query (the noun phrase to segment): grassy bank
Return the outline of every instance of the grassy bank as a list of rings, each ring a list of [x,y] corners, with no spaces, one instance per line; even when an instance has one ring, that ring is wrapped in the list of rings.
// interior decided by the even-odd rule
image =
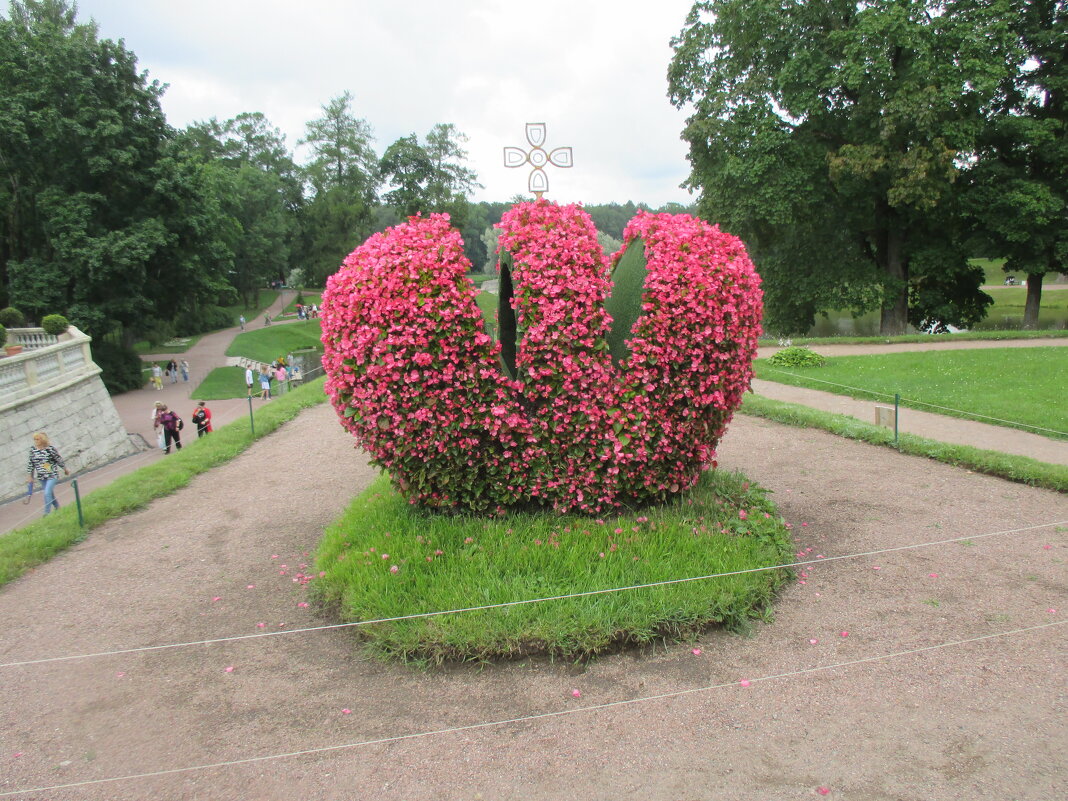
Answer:
[[[909,434],[901,434],[895,447],[893,430],[863,422],[849,416],[825,412],[794,404],[772,400],[758,395],[746,394],[740,413],[764,418],[787,425],[824,430],[837,435],[875,445],[894,447],[902,453],[929,458],[948,464],[1034,486],[1068,493],[1068,467],[1041,462],[1037,460],[967,446],[944,443]]]
[[[830,357],[824,367],[799,369],[777,368],[764,359],[755,360],[757,378],[859,398],[893,402],[894,393],[900,393],[902,405],[967,419],[977,419],[1055,438],[1068,438],[1051,432],[1068,432],[1068,406],[1063,401],[1065,378],[1068,373],[1068,347],[1036,347],[1013,349],[1006,348],[898,353],[879,355]]]

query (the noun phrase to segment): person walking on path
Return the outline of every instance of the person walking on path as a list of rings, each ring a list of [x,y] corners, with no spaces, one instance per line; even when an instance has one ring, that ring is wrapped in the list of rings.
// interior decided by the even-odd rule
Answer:
[[[151,370],[152,380],[152,384],[157,391],[162,391],[162,384],[163,372],[159,363],[153,363]]]
[[[55,487],[59,479],[58,472],[61,468],[66,476],[71,475],[62,458],[55,447],[51,445],[47,436],[44,432],[38,432],[33,435],[34,444],[30,449],[27,469],[29,474],[29,487],[32,492],[32,486],[35,479],[41,482],[41,486],[44,494],[44,515],[48,515],[52,510],[61,507],[55,497]],[[29,492],[23,502],[28,503],[30,498]]]
[[[248,397],[252,398],[254,379],[254,374],[251,365],[247,365],[245,373],[245,380],[247,387]]]
[[[246,318],[242,313],[239,317],[240,330],[243,331],[245,330]]]
[[[191,418],[197,427],[198,438],[202,437],[212,431],[211,418],[211,411],[206,406],[205,401],[199,401],[198,405]]]
[[[189,364],[187,360],[183,359],[180,363],[180,369],[182,376],[183,382],[189,382],[189,377],[190,369]]]
[[[285,366],[280,363],[275,370],[274,377],[277,383],[277,394],[284,394],[287,377],[287,372]]]
[[[172,384],[177,383],[178,381],[178,366],[175,360],[171,359],[168,364],[167,369],[167,374],[170,378]]]
[[[164,454],[169,454],[172,443],[174,444],[176,450],[181,450],[182,446],[180,439],[180,432],[184,426],[182,419],[174,412],[168,409],[167,405],[163,405],[157,419],[159,427],[162,427],[164,436]]]

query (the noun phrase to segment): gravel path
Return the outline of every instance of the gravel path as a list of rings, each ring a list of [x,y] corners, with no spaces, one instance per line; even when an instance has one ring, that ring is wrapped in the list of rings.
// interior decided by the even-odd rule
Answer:
[[[1012,799],[1050,801],[1068,796],[1066,665],[1068,498],[812,431],[738,416],[721,446],[721,467],[741,470],[770,489],[798,537],[798,550],[813,559],[962,537],[968,541],[819,564],[778,599],[775,622],[757,626],[751,638],[710,631],[695,646],[673,645],[601,658],[584,669],[538,659],[485,667],[461,666],[425,673],[367,659],[344,629],[0,668],[0,793],[311,751],[305,754],[17,796],[54,799],[733,799],[759,801],[817,797],[817,787],[840,799]],[[146,510],[101,527],[82,543],[0,591],[0,663],[285,630],[330,622],[302,604],[305,590],[292,580],[326,526],[373,476],[325,406],[309,410],[235,459]],[[548,717],[334,750],[317,750],[538,715]]]

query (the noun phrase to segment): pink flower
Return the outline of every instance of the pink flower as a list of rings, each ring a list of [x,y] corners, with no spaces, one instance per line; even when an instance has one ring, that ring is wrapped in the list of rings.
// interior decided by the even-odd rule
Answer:
[[[309,604],[306,602],[299,602],[298,604],[298,608],[308,608]]]
[[[388,560],[390,557],[388,553],[383,553],[382,555],[381,553],[381,558],[384,560]]]
[[[820,786],[816,788],[816,792],[821,795],[827,795],[830,793],[830,789],[825,786]]]
[[[261,629],[266,627],[266,623],[264,622],[258,622],[257,625],[258,628],[262,628]]]
[[[582,694],[580,690],[578,689],[573,689],[571,692],[572,697],[577,698],[581,698]]]
[[[741,509],[738,513],[738,517],[743,521],[748,519],[748,514],[745,509]]]
[[[692,654],[697,656],[701,655],[702,652],[700,648],[695,648],[693,649],[692,650]]]
[[[399,567],[396,565],[394,565],[390,567],[390,572],[391,574],[395,574],[399,572]]]
[[[841,631],[840,634],[841,637],[844,638],[849,636],[849,632],[847,631]]]
[[[470,544],[474,542],[474,539],[471,537],[467,537],[464,541],[465,544]]]
[[[748,679],[743,679],[739,681],[740,686],[744,687],[749,687],[751,683]]]
[[[341,714],[346,715],[347,715],[351,714],[351,710],[347,708],[343,708],[341,711]]]

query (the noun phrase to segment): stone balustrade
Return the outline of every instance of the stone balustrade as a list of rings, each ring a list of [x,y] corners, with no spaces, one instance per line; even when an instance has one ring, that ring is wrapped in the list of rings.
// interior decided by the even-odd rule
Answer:
[[[0,411],[14,405],[23,404],[100,373],[100,369],[93,362],[90,349],[91,338],[73,326],[57,338],[38,328],[8,329],[7,345],[22,345],[22,352],[0,357]]]

